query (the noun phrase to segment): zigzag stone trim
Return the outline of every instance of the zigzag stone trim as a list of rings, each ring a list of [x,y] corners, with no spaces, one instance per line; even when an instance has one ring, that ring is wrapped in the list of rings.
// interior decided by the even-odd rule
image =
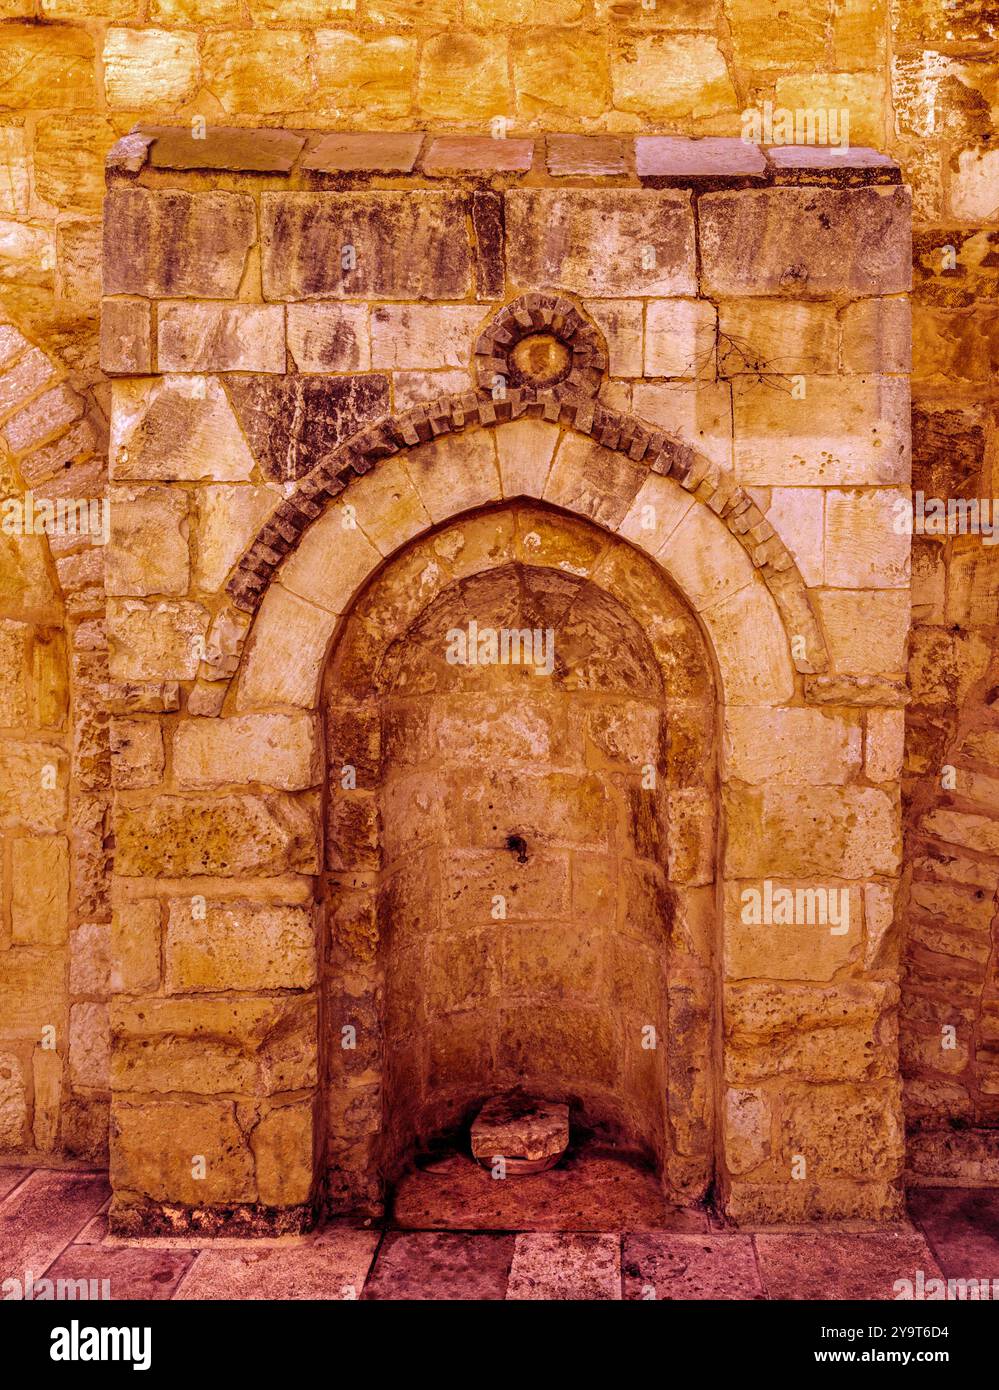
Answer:
[[[645,463],[651,472],[671,477],[720,517],[745,550],[773,594],[790,638],[803,638],[792,657],[799,672],[823,672],[828,664],[824,639],[811,608],[806,586],[788,549],[752,498],[724,472],[691,446],[628,413],[613,410],[589,398],[559,396],[555,390],[513,387],[498,399],[483,390],[445,396],[371,423],[329,454],[276,509],[245,552],[226,588],[236,608],[253,615],[280,565],[293,552],[306,529],[351,482],[389,456],[470,428],[489,428],[519,418],[540,418],[590,437],[599,445],[626,454],[632,461]],[[799,645],[809,657],[794,654]]]

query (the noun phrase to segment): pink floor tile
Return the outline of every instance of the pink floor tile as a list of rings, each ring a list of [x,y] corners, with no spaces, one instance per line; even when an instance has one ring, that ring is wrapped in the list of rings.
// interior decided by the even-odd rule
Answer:
[[[247,1300],[293,1300],[312,1299],[339,1300],[360,1298],[380,1235],[375,1231],[341,1230],[334,1238],[318,1244],[273,1247],[263,1250],[201,1250],[175,1297],[184,1300],[226,1299]]]
[[[705,1236],[640,1234],[624,1236],[623,1254],[624,1298],[638,1300],[760,1300],[764,1295],[757,1268],[751,1237],[730,1234]]]
[[[110,1189],[105,1175],[70,1171],[36,1170],[0,1204],[0,1279],[10,1277],[23,1278],[28,1270],[36,1277],[41,1276],[53,1261],[100,1209],[108,1198]]]
[[[505,1235],[430,1232],[388,1232],[380,1246],[374,1266],[366,1284],[363,1297],[367,1300],[501,1300],[505,1298],[516,1237]]]
[[[134,1247],[104,1247],[94,1244],[76,1244],[67,1248],[49,1269],[47,1277],[53,1280],[80,1281],[95,1281],[100,1290],[98,1297],[104,1297],[104,1280],[110,1298],[116,1301],[132,1299],[160,1300],[171,1298],[183,1276],[195,1259],[194,1252],[175,1252]]]
[[[911,1191],[909,1197],[910,1213],[927,1238],[945,1274],[952,1278],[999,1279],[999,1189],[928,1188]]]
[[[507,1294],[509,1300],[621,1300],[621,1281],[620,1237],[607,1234],[573,1233],[569,1234],[535,1233],[517,1235]]]
[[[927,1277],[938,1277],[941,1271],[922,1236],[887,1232],[872,1234],[819,1234],[759,1235],[754,1237],[764,1287],[769,1298],[781,1300],[826,1299],[894,1299],[897,1295],[893,1287],[896,1281],[915,1278],[915,1272],[921,1269]]]

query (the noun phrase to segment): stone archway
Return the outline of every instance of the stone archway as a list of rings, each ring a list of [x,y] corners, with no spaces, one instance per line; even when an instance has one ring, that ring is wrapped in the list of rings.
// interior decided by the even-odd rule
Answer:
[[[588,523],[542,506],[517,504],[461,517],[403,548],[354,603],[325,672],[323,703],[327,746],[325,884],[329,929],[327,1041],[329,1073],[328,1177],[333,1208],[380,1208],[384,1187],[423,1148],[492,1094],[518,1087],[572,1105],[574,1122],[651,1161],[673,1198],[702,1197],[715,1175],[717,723],[712,662],[696,619],[649,559]],[[465,623],[471,633],[542,634],[543,668],[515,660],[468,664],[450,646]]]

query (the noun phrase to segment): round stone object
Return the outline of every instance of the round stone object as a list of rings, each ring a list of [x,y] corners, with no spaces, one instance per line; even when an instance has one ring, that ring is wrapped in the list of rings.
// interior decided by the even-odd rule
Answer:
[[[498,1158],[503,1158],[508,1175],[525,1175],[544,1171],[557,1163],[567,1148],[569,1140],[569,1106],[564,1103],[542,1101],[515,1094],[495,1098],[486,1103],[471,1126],[471,1147],[473,1156],[483,1167],[492,1167]]]

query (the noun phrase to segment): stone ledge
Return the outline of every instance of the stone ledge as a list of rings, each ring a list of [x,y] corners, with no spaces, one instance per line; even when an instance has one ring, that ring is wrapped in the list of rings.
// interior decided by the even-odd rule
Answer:
[[[735,137],[682,137],[653,134],[633,136],[565,133],[510,135],[500,140],[478,132],[433,134],[423,131],[381,132],[324,132],[270,128],[206,127],[203,137],[196,137],[189,126],[138,125],[111,148],[106,165],[108,184],[139,180],[162,186],[163,180],[181,174],[274,176],[294,188],[363,187],[375,179],[392,179],[392,186],[425,186],[427,180],[458,179],[479,183],[522,181],[564,187],[571,180],[631,187],[717,189],[795,184],[840,187],[902,183],[901,172],[895,160],[866,146],[841,151],[825,146],[764,147]]]

